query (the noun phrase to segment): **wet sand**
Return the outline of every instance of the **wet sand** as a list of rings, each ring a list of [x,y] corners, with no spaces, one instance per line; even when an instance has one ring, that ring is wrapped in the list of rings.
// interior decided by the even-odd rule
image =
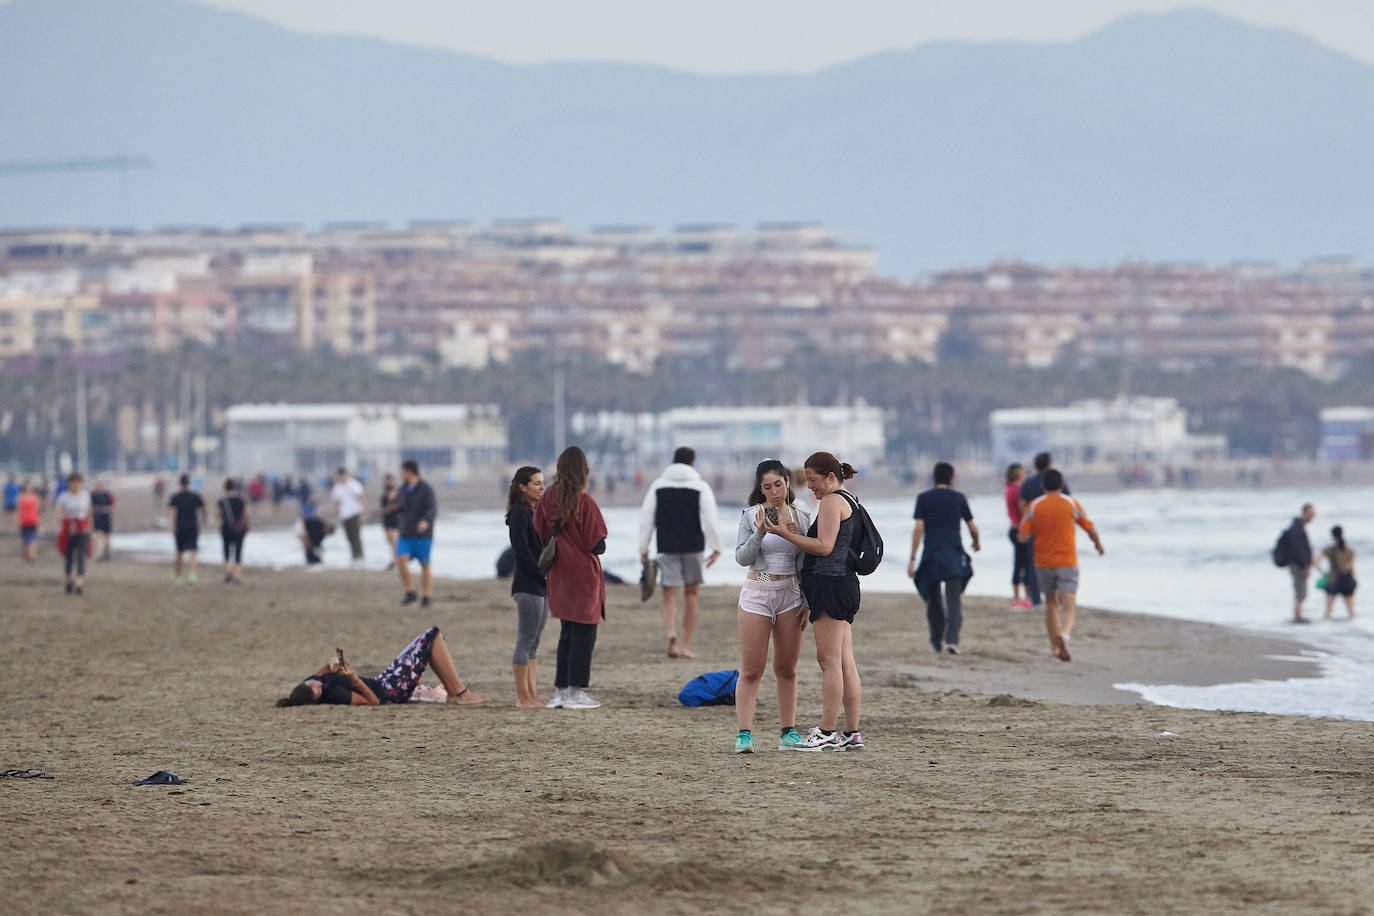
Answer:
[[[5,737],[0,768],[45,768],[54,781],[0,779],[0,893],[12,913],[426,913],[873,912],[904,913],[1363,913],[1374,896],[1373,724],[1142,706],[1110,685],[1125,681],[1207,683],[1316,673],[1309,663],[1283,660],[1297,645],[1179,621],[1085,611],[1075,632],[1073,664],[1048,659],[1039,617],[970,599],[961,657],[934,657],[915,595],[866,597],[854,635],[864,687],[864,753],[732,755],[733,709],[681,709],[675,692],[698,672],[735,666],[734,590],[706,591],[694,662],[665,658],[657,599],[642,606],[631,588],[614,589],[596,652],[591,693],[606,704],[597,711],[514,710],[509,664],[515,614],[504,583],[440,581],[433,609],[399,608],[395,579],[379,573],[248,572],[243,587],[228,587],[206,566],[199,586],[171,585],[165,567],[96,563],[84,600],[63,596],[51,546],[34,569],[18,565],[16,541],[0,540],[0,719]],[[464,678],[494,699],[486,707],[275,708],[271,703],[341,645],[360,670],[378,669],[429,623],[444,629]],[[808,635],[801,665],[800,727],[816,723],[819,681]],[[777,730],[772,680],[766,675],[754,732],[766,749]],[[163,768],[191,778],[183,787],[133,787],[130,783]],[[550,691],[557,624],[552,621],[541,649],[541,689]]]

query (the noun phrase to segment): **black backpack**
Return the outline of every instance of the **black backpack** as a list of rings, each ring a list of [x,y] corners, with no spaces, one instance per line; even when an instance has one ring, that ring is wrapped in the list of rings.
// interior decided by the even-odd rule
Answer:
[[[851,565],[858,574],[866,576],[874,572],[882,561],[884,546],[883,539],[866,511],[854,496],[846,491],[838,491],[850,503],[855,524],[855,532],[849,548]]]
[[[1280,535],[1272,551],[1272,558],[1275,565],[1279,567],[1286,567],[1290,565],[1291,559],[1291,550],[1289,542],[1289,529],[1285,529]]]

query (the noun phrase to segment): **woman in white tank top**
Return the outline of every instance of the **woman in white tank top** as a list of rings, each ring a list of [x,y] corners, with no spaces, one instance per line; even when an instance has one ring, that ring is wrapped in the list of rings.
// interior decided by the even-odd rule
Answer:
[[[796,701],[796,669],[807,619],[797,577],[803,556],[799,548],[783,537],[765,531],[765,519],[804,533],[810,524],[809,515],[795,507],[790,472],[778,461],[772,458],[757,465],[754,489],[740,520],[736,551],[736,562],[750,569],[740,593],[738,619],[741,648],[740,674],[736,690],[736,710],[739,730],[735,747],[736,753],[753,753],[752,727],[757,695],[772,641],[781,731],[779,750],[789,750],[804,740],[795,727]]]

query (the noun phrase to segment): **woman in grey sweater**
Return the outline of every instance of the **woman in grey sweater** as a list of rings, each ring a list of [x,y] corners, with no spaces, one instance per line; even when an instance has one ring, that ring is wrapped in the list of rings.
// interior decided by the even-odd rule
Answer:
[[[738,619],[741,648],[740,674],[735,694],[738,729],[735,753],[753,753],[752,726],[758,689],[768,659],[770,638],[774,644],[774,663],[781,730],[778,750],[790,750],[804,739],[795,728],[796,700],[796,671],[806,620],[798,577],[804,554],[795,545],[780,536],[764,533],[765,521],[801,532],[808,530],[810,516],[795,507],[790,473],[776,458],[759,463],[755,476],[755,486],[740,519],[735,560],[750,570],[740,593]]]

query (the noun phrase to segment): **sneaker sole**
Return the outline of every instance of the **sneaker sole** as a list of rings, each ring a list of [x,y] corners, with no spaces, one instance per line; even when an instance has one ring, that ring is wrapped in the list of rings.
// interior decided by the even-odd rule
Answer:
[[[751,747],[747,747],[745,748],[739,748],[734,751],[735,754],[753,754],[755,750]]]

